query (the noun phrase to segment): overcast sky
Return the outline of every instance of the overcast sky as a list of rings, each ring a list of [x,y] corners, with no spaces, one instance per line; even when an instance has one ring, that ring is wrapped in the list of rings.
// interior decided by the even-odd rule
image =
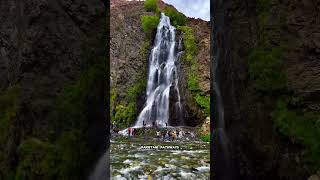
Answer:
[[[210,21],[210,0],[161,0],[168,4],[173,5],[176,9],[184,14],[189,17],[198,18],[208,21]]]

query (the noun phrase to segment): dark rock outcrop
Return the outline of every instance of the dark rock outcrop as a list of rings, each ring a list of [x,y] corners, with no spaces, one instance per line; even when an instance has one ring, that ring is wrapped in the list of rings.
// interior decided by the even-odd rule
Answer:
[[[261,14],[264,1],[249,0],[245,1],[233,0],[212,2],[213,16],[213,39],[212,43],[214,51],[212,62],[218,63],[219,69],[216,75],[219,83],[224,109],[224,119],[226,133],[230,140],[232,159],[235,164],[235,173],[236,179],[305,179],[313,173],[300,160],[305,148],[298,143],[293,142],[283,135],[275,128],[272,113],[278,95],[299,97],[298,105],[289,104],[291,107],[299,110],[312,111],[316,112],[320,102],[318,97],[319,87],[319,57],[317,41],[319,40],[318,31],[320,27],[319,18],[319,2],[310,0],[304,1],[271,1],[265,14]],[[269,98],[262,98],[261,94],[252,88],[253,82],[250,78],[248,63],[248,57],[252,50],[260,46],[264,34],[260,34],[263,23],[264,33],[268,34],[267,39],[269,41],[268,48],[280,47],[282,42],[286,42],[287,46],[283,51],[281,60],[283,64],[282,68],[287,78],[287,87],[291,92],[282,92],[266,96]],[[217,123],[213,117],[213,122]]]
[[[7,143],[1,143],[4,148],[0,148],[0,179],[16,178],[27,179],[55,179],[61,177],[69,179],[80,179],[87,176],[94,163],[106,148],[105,94],[106,90],[105,66],[107,58],[106,48],[107,40],[106,32],[108,25],[105,5],[100,0],[88,1],[63,1],[41,0],[19,1],[4,0],[0,2],[0,32],[0,95],[5,95],[15,86],[18,90],[15,111],[10,111],[9,124],[6,125],[10,133],[0,132],[0,136],[7,136]],[[65,159],[69,150],[74,152],[73,159]],[[8,108],[0,110],[0,114],[9,112]],[[50,168],[54,165],[56,169],[60,167],[60,172]],[[33,153],[32,148],[36,148],[38,150]],[[0,115],[0,119],[7,118]],[[29,159],[34,159],[31,164]],[[65,149],[61,148],[62,143]],[[47,159],[50,155],[51,159]]]

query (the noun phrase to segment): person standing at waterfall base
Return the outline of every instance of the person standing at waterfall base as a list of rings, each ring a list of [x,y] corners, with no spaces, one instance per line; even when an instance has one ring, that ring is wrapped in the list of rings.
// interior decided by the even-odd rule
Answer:
[[[176,137],[179,138],[179,129],[177,129],[176,132]]]
[[[162,137],[163,142],[165,140],[166,130],[163,128],[162,127],[161,133],[163,138]]]
[[[128,135],[130,138],[131,134],[131,128],[129,126],[128,131]]]
[[[144,121],[143,122],[142,133],[141,133],[143,137],[144,139],[145,137],[145,127],[146,125]]]
[[[160,130],[157,130],[156,133],[157,140],[160,140],[161,133]]]

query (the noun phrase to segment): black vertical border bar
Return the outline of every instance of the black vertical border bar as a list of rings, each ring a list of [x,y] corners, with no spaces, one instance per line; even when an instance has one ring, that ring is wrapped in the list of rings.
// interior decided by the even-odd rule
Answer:
[[[106,1],[107,15],[107,27],[108,29],[106,34],[107,36],[107,51],[106,49],[107,55],[107,60],[106,64],[107,74],[106,72],[107,80],[107,94],[106,109],[107,131],[107,168],[107,176],[108,178],[111,177],[110,172],[111,174],[110,167],[110,124],[111,120],[110,113],[110,0],[104,0]]]
[[[106,164],[106,176],[108,180],[110,177],[110,130],[110,82],[110,0],[100,0],[104,3],[106,12],[106,24],[105,28],[107,29],[106,32],[106,38],[105,36],[106,44],[106,51],[105,55],[106,59],[105,64],[106,73],[105,76],[106,82],[105,88],[106,86],[106,91],[104,99],[105,99],[105,110],[106,130],[106,155],[106,160],[105,158]]]
[[[214,69],[213,50],[213,38],[214,20],[213,16],[214,4],[214,0],[210,0],[210,57],[210,103],[210,148],[210,179],[213,179],[215,171],[214,173],[215,168],[214,167],[214,155],[215,157],[214,149],[214,122],[215,124],[214,118],[216,113],[214,111],[215,106],[214,105],[215,100],[214,95],[213,83],[214,79]]]

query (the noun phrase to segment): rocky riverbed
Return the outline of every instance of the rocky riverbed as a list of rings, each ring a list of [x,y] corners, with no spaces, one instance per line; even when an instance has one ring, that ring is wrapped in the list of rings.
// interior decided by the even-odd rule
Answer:
[[[164,140],[162,138],[158,139],[152,135],[155,130],[150,128],[145,130],[145,135],[140,134],[135,137],[131,137],[119,135],[116,135],[111,138],[111,149],[110,153],[111,167],[111,179],[181,179],[209,179],[210,175],[210,146],[209,142],[205,142],[197,138],[197,134],[187,130],[183,131],[184,135],[174,141]]]

